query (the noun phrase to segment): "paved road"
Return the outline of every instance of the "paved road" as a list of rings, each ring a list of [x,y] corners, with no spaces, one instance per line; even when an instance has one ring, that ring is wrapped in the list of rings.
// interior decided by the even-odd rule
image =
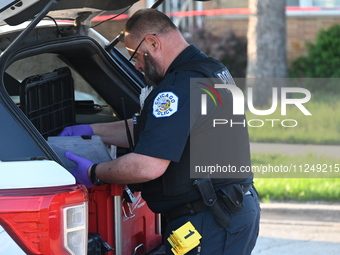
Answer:
[[[304,204],[298,203],[294,204],[280,203],[272,203],[268,204],[261,204],[262,212],[259,239],[252,255],[333,255],[340,253],[340,204],[327,205],[323,204]]]

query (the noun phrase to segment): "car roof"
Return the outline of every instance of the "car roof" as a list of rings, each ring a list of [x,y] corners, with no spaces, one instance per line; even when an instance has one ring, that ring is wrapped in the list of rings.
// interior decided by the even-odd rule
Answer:
[[[22,23],[32,18],[44,8],[50,1],[58,2],[48,14],[48,16],[52,17],[55,19],[75,19],[79,13],[83,13],[86,12],[91,13],[90,18],[92,18],[98,15],[104,11],[112,11],[122,9],[127,7],[140,0],[0,0],[0,25],[4,25],[6,23],[9,25],[17,25]]]

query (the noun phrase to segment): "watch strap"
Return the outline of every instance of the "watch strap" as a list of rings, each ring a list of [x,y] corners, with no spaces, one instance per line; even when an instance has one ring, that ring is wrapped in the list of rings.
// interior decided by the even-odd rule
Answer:
[[[102,186],[100,185],[106,184],[98,178],[97,179],[96,172],[96,168],[98,164],[94,164],[91,166],[90,173],[90,179],[93,184],[97,186]]]

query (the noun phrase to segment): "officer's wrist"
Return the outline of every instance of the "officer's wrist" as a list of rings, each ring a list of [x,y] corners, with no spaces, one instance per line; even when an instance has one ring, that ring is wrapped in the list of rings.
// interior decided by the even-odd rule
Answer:
[[[93,164],[90,168],[90,179],[93,184],[97,186],[102,186],[100,185],[106,184],[104,182],[99,179],[96,175],[96,169],[98,165],[99,164]]]

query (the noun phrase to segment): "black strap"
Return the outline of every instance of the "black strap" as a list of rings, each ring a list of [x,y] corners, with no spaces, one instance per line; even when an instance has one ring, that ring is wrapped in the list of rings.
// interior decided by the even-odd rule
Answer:
[[[231,222],[229,214],[224,210],[217,199],[217,196],[213,186],[210,178],[208,176],[207,178],[195,180],[194,185],[196,185],[201,194],[202,197],[205,205],[209,207],[210,210],[214,216],[215,220],[223,227],[226,228],[230,223]]]
[[[124,98],[121,98],[122,103],[123,115],[124,120],[125,124],[126,131],[127,135],[128,142],[129,144],[130,152],[133,152],[134,148],[133,142],[132,141],[132,137],[129,127],[126,116],[126,111],[125,102]]]
[[[162,214],[166,220],[167,219],[169,221],[175,220],[175,219],[186,216],[190,215],[194,215],[201,212],[209,210],[209,207],[205,205],[202,198],[201,199],[191,202],[185,204],[177,207],[166,212],[163,212]]]
[[[203,198],[200,198],[200,199],[184,204],[162,213],[163,216],[166,220],[171,221],[181,217],[192,215],[196,215],[198,213],[209,210],[212,208],[208,206],[207,206],[203,200]],[[242,185],[241,183],[241,188],[244,194],[245,194],[254,186],[250,184],[246,185]],[[224,225],[228,224],[229,215],[226,216],[226,212],[224,211],[223,211],[218,218],[222,218],[223,216],[227,218],[226,220],[220,220]],[[219,203],[218,201],[215,203]]]

